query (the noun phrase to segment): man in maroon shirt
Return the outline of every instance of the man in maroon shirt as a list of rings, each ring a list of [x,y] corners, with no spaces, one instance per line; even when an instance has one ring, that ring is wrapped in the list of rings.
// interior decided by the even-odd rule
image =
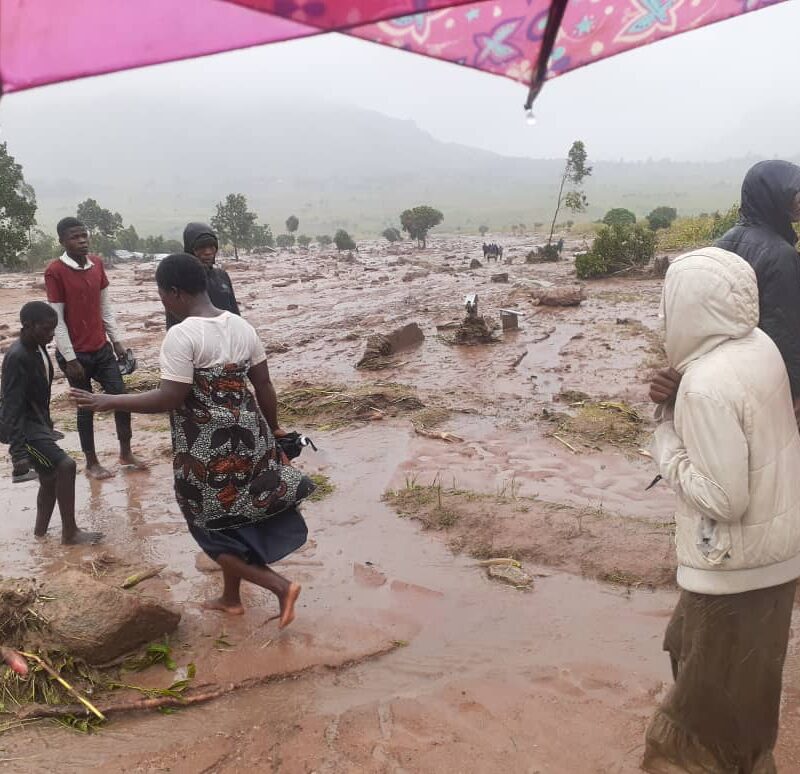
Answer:
[[[125,355],[125,348],[119,338],[108,292],[109,284],[101,257],[89,255],[88,229],[74,217],[61,220],[57,227],[59,239],[65,250],[64,254],[49,265],[44,274],[48,300],[59,316],[56,330],[57,362],[65,374],[71,387],[91,391],[92,380],[99,383],[105,393],[122,395],[126,391],[116,358]],[[77,424],[82,449],[86,458],[87,474],[96,479],[107,479],[113,474],[100,465],[95,449],[93,413],[81,408],[77,413]],[[137,470],[145,467],[131,452],[131,418],[129,413],[116,412],[115,419],[120,448],[120,464]]]

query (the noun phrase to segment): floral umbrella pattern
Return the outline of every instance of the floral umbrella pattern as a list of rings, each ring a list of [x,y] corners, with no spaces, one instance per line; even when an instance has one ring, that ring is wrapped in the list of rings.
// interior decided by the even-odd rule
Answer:
[[[0,88],[6,93],[77,78],[331,32],[339,32],[395,48],[473,68],[525,83],[551,78],[642,45],[775,4],[784,0],[485,0],[479,3],[449,0],[135,0],[0,0]]]

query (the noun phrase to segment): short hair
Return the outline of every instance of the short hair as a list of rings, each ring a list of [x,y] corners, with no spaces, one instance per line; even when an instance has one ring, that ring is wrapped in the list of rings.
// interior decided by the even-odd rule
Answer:
[[[20,324],[24,327],[48,320],[57,320],[57,313],[51,305],[42,301],[33,301],[25,303],[19,312]]]
[[[77,218],[70,216],[59,221],[56,228],[59,240],[63,239],[68,231],[73,228],[79,228],[86,229],[85,225]]]
[[[195,256],[184,253],[176,253],[168,256],[161,260],[156,271],[156,281],[159,288],[163,290],[177,289],[190,295],[199,295],[207,290],[207,271]]]

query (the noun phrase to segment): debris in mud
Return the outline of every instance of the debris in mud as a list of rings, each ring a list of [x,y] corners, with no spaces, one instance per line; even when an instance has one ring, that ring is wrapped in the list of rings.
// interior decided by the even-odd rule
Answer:
[[[412,388],[394,383],[379,383],[358,386],[314,385],[307,383],[298,383],[280,392],[279,401],[281,416],[286,422],[301,423],[321,429],[336,429],[355,422],[370,421],[376,414],[391,417],[425,408]]]
[[[507,309],[500,309],[500,314],[501,326],[503,331],[511,331],[519,329],[519,319],[521,315],[518,311]]]
[[[558,430],[574,443],[589,448],[602,448],[602,444],[623,448],[636,449],[640,446],[644,429],[643,417],[624,402],[587,402],[576,403],[578,410],[574,416],[566,416],[561,418]]]
[[[400,352],[419,346],[424,340],[424,334],[417,323],[412,323],[396,330],[388,335],[378,334],[370,335],[367,340],[365,352],[356,367],[361,369],[374,370],[393,366],[392,356]]]
[[[567,572],[608,582],[616,582],[623,577],[628,584],[653,588],[675,586],[671,524],[622,516],[597,507],[579,507],[542,501],[535,497],[495,495],[441,486],[438,482],[424,487],[409,478],[404,488],[387,492],[383,498],[399,515],[420,521],[424,528],[446,533],[449,546],[456,553],[464,552],[477,559],[487,560],[486,567],[499,566],[493,557],[512,557],[534,564],[556,567]]]
[[[159,388],[160,382],[160,375],[158,371],[140,367],[131,374],[124,377],[125,384],[128,391],[134,393],[145,392]]]
[[[533,290],[531,294],[532,298],[540,304],[546,306],[567,307],[580,305],[584,299],[584,291],[582,286],[578,285],[560,286],[549,288],[538,288]]]
[[[426,271],[410,271],[405,274],[402,278],[402,282],[411,282],[415,280],[424,278],[429,276],[430,272]]]
[[[459,345],[471,345],[491,343],[496,343],[498,340],[495,333],[497,326],[495,322],[484,316],[473,316],[468,314],[456,330],[452,338],[452,343]]]
[[[448,443],[463,443],[464,439],[454,434],[447,432],[433,431],[428,429],[422,425],[417,423],[413,423],[414,428],[416,433],[424,437],[436,440],[441,440]]]
[[[478,259],[474,258],[475,259],[472,259],[469,265],[469,268],[473,270],[482,268],[482,264]]]
[[[331,495],[335,491],[335,487],[328,476],[322,473],[309,474],[309,477],[315,485],[315,489],[308,498],[309,501],[320,501]]]
[[[491,277],[491,283],[508,283],[509,279],[508,273],[503,273],[493,274]]]
[[[487,574],[490,579],[501,581],[515,588],[522,590],[530,589],[533,585],[533,578],[520,567],[519,563],[505,563],[503,564],[493,564],[487,567]]]

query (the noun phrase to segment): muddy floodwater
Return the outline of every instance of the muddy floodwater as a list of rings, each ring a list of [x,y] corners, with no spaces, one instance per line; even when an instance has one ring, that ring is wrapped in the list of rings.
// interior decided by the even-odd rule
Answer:
[[[215,701],[166,713],[120,714],[88,736],[45,720],[0,734],[0,770],[14,772],[372,772],[618,773],[638,771],[646,722],[672,678],[660,641],[676,597],[671,539],[672,496],[662,484],[645,493],[654,473],[645,455],[650,412],[646,399],[647,374],[661,361],[658,327],[659,279],[628,277],[586,284],[581,306],[547,307],[532,300],[537,287],[575,283],[571,243],[567,259],[557,264],[525,265],[533,239],[502,239],[510,265],[485,264],[478,239],[442,236],[425,251],[366,242],[353,257],[315,250],[225,261],[246,317],[262,335],[281,402],[283,427],[311,434],[320,451],[303,453],[301,467],[328,478],[333,492],[304,506],[311,540],[275,568],[303,585],[296,622],[282,633],[266,620],[276,612],[273,597],[253,586],[245,590],[246,615],[237,618],[200,610],[201,601],[216,591],[221,578],[189,537],[173,496],[168,417],[134,417],[134,449],[151,464],[146,474],[118,470],[112,417],[95,418],[99,452],[117,475],[101,483],[78,474],[78,521],[107,535],[102,546],[63,548],[54,532],[45,542],[33,541],[36,484],[11,485],[9,459],[1,460],[0,500],[3,576],[41,576],[68,565],[100,572],[116,563],[168,566],[136,589],[178,605],[184,617],[170,644],[179,667],[195,663],[197,685],[245,684]],[[137,388],[155,380],[164,319],[153,280],[154,264],[137,264],[108,271],[119,324],[139,360]],[[778,762],[782,772],[800,771],[800,658],[794,637],[787,662]],[[455,347],[446,335],[464,316],[464,296],[478,293],[479,313],[499,321],[501,308],[520,312],[518,331],[497,330],[495,343]],[[8,347],[22,302],[45,296],[40,276],[16,274],[0,276],[0,346]],[[415,322],[426,336],[422,344],[393,354],[375,370],[355,369],[371,334],[389,332]],[[52,413],[82,471],[74,412],[62,397],[66,383],[58,377]],[[525,591],[488,577],[485,563],[492,558],[514,558],[533,582]],[[175,675],[157,666],[141,676],[151,686],[169,686]]]

